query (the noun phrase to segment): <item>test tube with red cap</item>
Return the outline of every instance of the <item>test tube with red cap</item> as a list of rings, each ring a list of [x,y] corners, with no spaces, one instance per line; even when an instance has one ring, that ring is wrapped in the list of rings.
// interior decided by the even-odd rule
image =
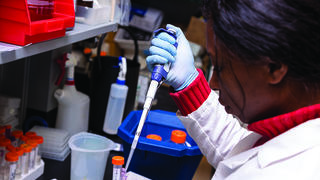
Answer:
[[[30,145],[26,144],[21,144],[20,146],[22,149],[24,153],[22,157],[22,165],[21,170],[22,168],[22,174],[26,174],[28,173],[30,168],[29,169],[30,154],[32,150],[32,147]]]
[[[34,168],[35,166],[37,153],[36,155],[36,152],[38,144],[36,141],[36,140],[30,138],[30,139],[27,140],[26,143],[27,144],[31,146],[32,147],[32,151],[30,153],[29,168],[29,170]]]
[[[0,141],[0,165],[1,167],[4,166],[5,162],[5,154],[7,151],[6,147],[11,144],[11,143],[10,139],[6,138],[1,138]]]
[[[22,162],[24,152],[22,148],[20,147],[16,147],[14,152],[16,152],[18,154],[19,158],[17,165],[16,172],[16,177],[19,178],[21,177],[22,173],[22,169],[23,165],[22,167],[23,160]]]
[[[43,137],[41,136],[36,136],[29,138],[33,140],[37,143],[37,146],[35,152],[35,157],[36,155],[35,161],[36,165],[39,165],[41,161],[41,155],[40,150],[39,150],[41,145],[43,142]]]
[[[8,152],[7,154],[6,152],[5,158],[6,162],[4,170],[4,180],[14,180],[15,178],[17,164],[19,159],[19,155],[15,152]]]
[[[124,164],[124,157],[120,156],[116,156],[112,157],[113,170],[112,179],[113,180],[122,180],[121,173],[122,167]]]

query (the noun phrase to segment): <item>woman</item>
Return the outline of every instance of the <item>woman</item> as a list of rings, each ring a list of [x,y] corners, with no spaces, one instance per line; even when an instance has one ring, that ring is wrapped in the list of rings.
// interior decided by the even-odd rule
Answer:
[[[210,88],[204,77],[202,72],[194,67],[192,54],[188,42],[180,29],[169,24],[166,28],[173,28],[177,33],[177,49],[172,45],[176,41],[169,35],[162,33],[153,38],[150,50],[151,55],[147,57],[147,63],[150,70],[154,63],[172,63],[166,82],[173,87],[171,94],[179,108],[178,116],[211,165],[215,167],[216,171],[212,179],[290,179],[320,179],[320,85],[320,2],[315,0],[219,0],[204,0],[203,11],[207,21],[207,50],[210,56],[214,69],[210,82]],[[248,128],[241,127],[235,117],[248,124]],[[217,95],[213,90],[219,91]]]

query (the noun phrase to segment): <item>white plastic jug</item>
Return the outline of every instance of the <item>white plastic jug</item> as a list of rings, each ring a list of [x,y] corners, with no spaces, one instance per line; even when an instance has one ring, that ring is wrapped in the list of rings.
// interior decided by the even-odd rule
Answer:
[[[90,133],[85,132],[81,132],[74,135],[69,139],[69,146],[71,149],[71,165],[70,180],[103,180],[105,170],[110,150],[114,149],[117,145],[112,141],[102,136]]]

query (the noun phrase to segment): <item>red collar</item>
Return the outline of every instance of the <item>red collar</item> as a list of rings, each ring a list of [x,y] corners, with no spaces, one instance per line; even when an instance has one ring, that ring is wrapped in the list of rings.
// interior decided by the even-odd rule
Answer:
[[[295,111],[284,114],[274,117],[267,119],[261,120],[248,125],[248,129],[262,135],[263,137],[259,140],[258,141],[255,146],[260,145],[267,141],[292,128],[309,120],[314,119],[320,117],[320,104],[315,104],[317,105],[313,105],[301,108]]]

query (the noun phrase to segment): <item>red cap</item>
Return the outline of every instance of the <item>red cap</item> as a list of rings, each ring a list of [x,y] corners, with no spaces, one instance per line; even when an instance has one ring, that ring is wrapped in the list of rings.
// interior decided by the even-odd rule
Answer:
[[[155,140],[160,141],[162,140],[162,137],[158,135],[154,134],[150,134],[146,136],[146,138]]]
[[[83,52],[84,54],[88,54],[92,52],[91,48],[84,48]]]
[[[2,126],[6,129],[11,129],[13,127],[10,125],[9,125]]]
[[[23,134],[20,138],[21,141],[26,142],[28,138],[28,137],[24,135]]]
[[[23,131],[19,130],[16,130],[12,132],[11,135],[15,137],[17,139],[18,139],[23,135]]]
[[[0,126],[0,134],[4,134],[5,132],[5,130],[6,128],[2,126]]]
[[[19,147],[14,148],[17,150],[15,152],[20,156],[22,156],[24,152],[23,148]]]
[[[29,138],[30,137],[32,137],[37,136],[36,132],[28,131],[30,132],[26,132],[25,135],[26,136]]]
[[[123,165],[124,163],[124,157],[120,156],[113,156],[112,159],[112,164],[117,165]]]
[[[38,143],[36,144],[42,144],[43,142],[44,141],[42,136],[36,136],[29,138],[33,140],[36,142]]]
[[[30,153],[32,151],[32,147],[30,145],[26,144],[21,144],[20,146],[25,153]]]
[[[33,148],[37,147],[38,144],[36,140],[32,139],[27,139],[26,144],[27,144],[29,145]]]
[[[5,158],[7,161],[14,162],[19,160],[19,155],[15,152],[8,152],[7,154],[6,152]]]
[[[0,147],[5,147],[11,144],[11,143],[10,139],[5,138],[1,138],[3,139],[0,139]]]
[[[184,131],[178,130],[173,130],[171,134],[171,141],[175,142],[176,143],[180,143],[178,144],[182,143],[185,143],[186,139],[186,133]]]
[[[103,51],[101,51],[100,54],[100,56],[107,56],[107,52]]]
[[[11,152],[17,151],[16,150],[16,148],[11,144],[10,144],[6,146],[6,149]]]

